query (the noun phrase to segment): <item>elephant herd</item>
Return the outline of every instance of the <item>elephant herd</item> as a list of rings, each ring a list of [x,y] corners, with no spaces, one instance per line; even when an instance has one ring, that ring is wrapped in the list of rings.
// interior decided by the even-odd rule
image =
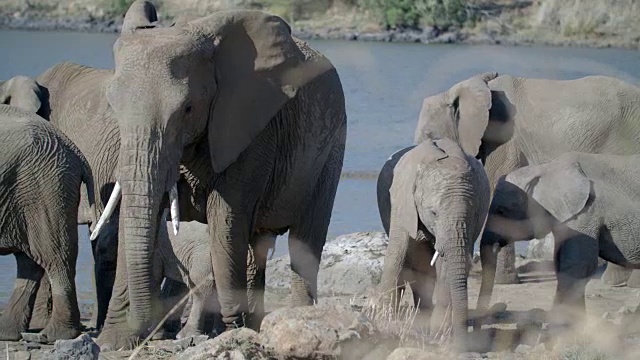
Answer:
[[[259,329],[264,312],[265,267],[277,236],[289,233],[291,306],[316,304],[318,271],[345,153],[347,121],[343,88],[336,68],[325,56],[291,35],[291,28],[282,18],[259,11],[239,10],[221,12],[193,20],[180,19],[166,28],[158,25],[155,7],[148,1],[138,0],[130,6],[113,49],[115,69],[99,69],[67,62],[54,65],[33,79],[19,75],[0,84],[0,136],[5,149],[0,156],[0,253],[15,255],[18,269],[14,292],[0,319],[0,340],[19,340],[25,330],[39,328],[42,342],[73,338],[82,331],[74,281],[78,249],[77,224],[89,224],[98,304],[93,316],[102,350],[130,348],[147,336],[170,336],[172,320],[159,332],[153,331],[169,311],[188,297],[191,305],[185,325],[175,318],[177,337],[216,333],[242,325]],[[440,322],[450,307],[454,340],[463,348],[469,336],[467,278],[476,239],[481,237],[482,283],[477,310],[487,310],[494,282],[516,282],[513,242],[554,234],[558,283],[554,308],[558,324],[571,323],[584,314],[584,289],[600,258],[618,266],[615,279],[640,266],[640,181],[640,88],[610,77],[592,76],[566,81],[521,78],[489,72],[472,77],[424,100],[412,145],[397,152],[386,161],[378,177],[377,200],[383,226],[389,237],[380,289],[397,306],[399,291],[409,282],[416,305]]]

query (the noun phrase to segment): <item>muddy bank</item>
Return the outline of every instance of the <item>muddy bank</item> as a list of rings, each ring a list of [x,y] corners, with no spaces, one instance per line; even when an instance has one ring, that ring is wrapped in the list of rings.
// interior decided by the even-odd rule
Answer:
[[[325,246],[319,277],[320,307],[288,309],[289,260],[287,256],[271,259],[268,264],[266,306],[270,312],[259,334],[250,330],[237,330],[215,338],[200,337],[185,339],[151,341],[136,351],[100,352],[98,359],[126,359],[134,355],[134,359],[366,359],[370,360],[419,359],[596,359],[636,359],[640,354],[640,333],[624,320],[632,319],[640,300],[640,289],[607,286],[599,279],[600,273],[589,282],[586,291],[587,324],[584,332],[572,334],[557,345],[546,324],[546,314],[551,309],[556,283],[551,264],[541,247],[528,252],[535,258],[518,257],[517,268],[522,281],[519,285],[496,285],[492,299],[494,305],[492,315],[483,321],[483,329],[471,335],[475,352],[460,357],[449,354],[442,345],[446,340],[425,332],[427,320],[406,310],[394,314],[382,305],[373,291],[379,280],[388,238],[381,232],[362,232],[340,236]],[[95,349],[86,338],[58,347],[30,342],[0,342],[0,358],[19,359],[56,359],[64,349]],[[469,278],[469,305],[474,309],[480,285],[480,266],[476,256]],[[84,324],[89,327],[89,312],[83,311]],[[412,294],[405,294],[403,305],[408,305]],[[98,335],[87,329],[91,337]]]

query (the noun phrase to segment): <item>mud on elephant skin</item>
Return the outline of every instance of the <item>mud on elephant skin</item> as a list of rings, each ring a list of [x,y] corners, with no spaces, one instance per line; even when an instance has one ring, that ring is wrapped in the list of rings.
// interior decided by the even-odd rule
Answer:
[[[640,154],[640,108],[635,105],[640,102],[640,88],[615,78],[603,76],[587,76],[571,80],[561,80],[526,78],[487,72],[472,77],[453,86],[447,91],[425,98],[415,134],[415,144],[419,143],[424,137],[438,136],[459,139],[463,148],[479,146],[478,158],[483,161],[493,190],[499,178],[520,167],[538,164],[552,160],[565,153],[573,151],[598,154],[627,155]],[[496,282],[505,284],[518,282],[515,266],[515,248],[511,244],[500,251]]]
[[[445,138],[436,140],[426,139],[416,146],[403,149],[390,157],[379,174],[377,186],[379,212],[384,227],[389,236],[389,243],[385,257],[379,292],[391,294],[393,305],[397,306],[405,281],[409,282],[414,295],[414,304],[427,313],[433,312],[431,324],[435,328],[442,323],[447,306],[451,304],[453,333],[458,349],[466,347],[468,313],[467,277],[470,269],[474,243],[481,231],[487,214],[490,198],[489,182],[481,163],[452,140]],[[436,309],[432,310],[432,298],[437,292]]]
[[[478,309],[486,309],[490,300],[496,268],[496,249],[509,243],[543,237],[552,231],[555,241],[555,268],[558,282],[556,292],[552,319],[558,325],[572,325],[585,314],[585,286],[597,269],[599,257],[610,262],[632,269],[640,269],[640,255],[638,243],[640,236],[640,227],[636,220],[640,215],[637,205],[640,201],[640,155],[626,156],[578,153],[572,152],[561,156],[556,160],[539,165],[532,165],[513,171],[499,181],[494,194],[481,243],[481,256],[483,277],[478,304]]]
[[[78,247],[77,221],[82,182],[86,185],[90,200],[93,205],[93,184],[92,173],[84,156],[69,139],[36,113],[39,100],[36,96],[27,102],[14,94],[10,96],[0,95],[9,104],[27,104],[26,109],[11,105],[0,105],[0,137],[5,149],[0,156],[0,191],[4,199],[0,205],[0,216],[4,221],[0,242],[0,254],[14,254],[18,269],[16,282],[8,304],[0,319],[0,340],[19,340],[29,324],[34,308],[39,285],[46,272],[53,294],[51,315],[40,334],[42,341],[48,342],[76,337],[80,332],[81,325],[75,285],[75,276]],[[31,79],[20,77],[5,82],[0,88],[5,91],[5,85],[16,81],[30,82],[30,89],[37,89],[37,84]]]

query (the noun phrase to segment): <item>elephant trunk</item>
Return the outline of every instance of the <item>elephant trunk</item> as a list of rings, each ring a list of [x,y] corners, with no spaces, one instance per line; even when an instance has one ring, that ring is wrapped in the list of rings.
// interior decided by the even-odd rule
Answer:
[[[142,131],[138,128],[124,130],[121,134],[126,134],[122,139],[119,161],[119,176],[122,189],[122,196],[120,214],[120,241],[124,246],[126,257],[127,278],[130,306],[128,317],[130,329],[139,334],[145,333],[152,325],[153,298],[152,257],[156,240],[160,207],[163,196],[166,190],[166,172],[161,171],[161,156],[159,136],[148,131]]]
[[[482,270],[482,280],[476,309],[479,315],[481,316],[487,312],[494,285],[496,272],[498,250],[500,249],[495,245],[500,243],[500,236],[488,230],[485,230],[482,236],[480,247],[481,262]],[[481,321],[477,320],[474,324],[474,329],[479,329],[481,325]]]
[[[467,278],[467,260],[470,242],[466,220],[459,220],[446,219],[439,221],[436,231],[437,250],[441,249],[444,262],[444,270],[451,296],[452,316],[452,327],[455,344],[459,348],[464,347],[466,343],[467,331],[468,307]]]

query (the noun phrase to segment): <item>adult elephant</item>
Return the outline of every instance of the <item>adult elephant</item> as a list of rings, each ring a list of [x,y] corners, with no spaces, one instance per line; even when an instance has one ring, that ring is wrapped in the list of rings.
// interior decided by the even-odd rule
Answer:
[[[169,192],[175,221],[179,202],[175,192],[181,162],[187,166],[205,151],[211,159],[206,178],[190,180],[210,184],[200,198],[190,199],[205,207],[211,238],[212,260],[224,323],[231,328],[243,325],[243,314],[248,313],[247,286],[247,254],[252,234],[289,232],[289,247],[292,264],[291,292],[294,305],[313,304],[317,296],[317,274],[343,160],[346,137],[346,115],[342,86],[336,70],[324,56],[292,36],[289,26],[280,18],[258,11],[228,11],[191,21],[181,21],[167,28],[157,28],[154,6],[147,1],[136,1],[127,12],[121,35],[114,44],[115,70],[104,83],[105,106],[113,111],[120,133],[117,173],[118,185],[111,198],[121,197],[118,266],[114,290],[105,326],[98,340],[111,348],[130,346],[153,325],[152,257],[161,216]],[[130,310],[114,305],[114,298],[121,304],[130,304]]]
[[[460,140],[462,144],[480,144],[479,158],[484,162],[493,189],[501,176],[521,167],[545,162],[571,151],[594,153],[627,155],[640,153],[640,89],[616,78],[601,76],[589,76],[573,80],[557,80],[524,78],[494,73],[479,74],[457,84],[445,92],[428,97],[424,101],[415,135],[417,143],[430,136],[452,137]],[[513,244],[501,249],[498,259],[496,283],[514,283],[518,281],[514,263],[515,253]]]

